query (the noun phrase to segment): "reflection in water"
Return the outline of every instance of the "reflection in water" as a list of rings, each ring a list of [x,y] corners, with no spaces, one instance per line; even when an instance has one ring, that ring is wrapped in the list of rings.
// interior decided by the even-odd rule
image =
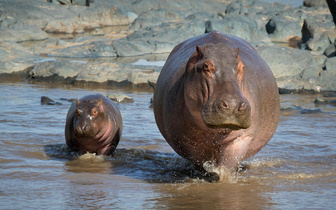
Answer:
[[[182,208],[241,209],[306,208],[308,203],[311,208],[329,209],[335,205],[334,196],[336,192],[336,152],[335,125],[336,107],[329,104],[317,106],[322,111],[316,112],[308,111],[317,108],[313,102],[316,96],[310,95],[281,95],[281,118],[277,132],[270,142],[255,157],[243,162],[243,169],[232,182],[227,180],[222,183],[208,183],[209,176],[198,170],[189,162],[175,154],[162,137],[157,129],[149,103],[152,93],[123,91],[134,99],[134,103],[118,104],[124,119],[124,132],[118,148],[112,156],[97,156],[93,154],[80,154],[69,151],[65,145],[64,134],[65,117],[71,103],[58,99],[63,98],[79,98],[85,95],[99,92],[103,94],[114,90],[98,89],[92,90],[67,87],[62,88],[25,84],[0,84],[0,145],[2,150],[0,154],[0,196],[2,208],[7,209],[38,208],[48,208],[52,206],[62,209],[70,209],[87,208],[91,209],[106,208],[169,209]],[[59,106],[44,106],[40,104],[40,98],[45,95],[63,104]]]
[[[156,209],[165,208],[173,209],[180,208],[214,209],[269,209],[273,204],[270,196],[265,196],[266,193],[272,191],[272,186],[252,184],[248,185],[221,183],[216,184],[202,183],[203,184],[195,183],[191,183],[180,186],[176,185],[159,185],[155,186],[155,190],[163,196],[158,199],[155,207]]]

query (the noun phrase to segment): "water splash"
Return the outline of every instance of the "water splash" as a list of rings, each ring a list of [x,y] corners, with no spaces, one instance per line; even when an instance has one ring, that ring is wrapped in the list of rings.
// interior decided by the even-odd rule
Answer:
[[[206,172],[212,174],[214,174],[218,176],[218,180],[219,182],[228,183],[236,183],[238,179],[238,173],[236,172],[232,172],[224,166],[219,166],[221,167],[215,166],[215,163],[211,161],[207,161],[203,163],[203,167]]]

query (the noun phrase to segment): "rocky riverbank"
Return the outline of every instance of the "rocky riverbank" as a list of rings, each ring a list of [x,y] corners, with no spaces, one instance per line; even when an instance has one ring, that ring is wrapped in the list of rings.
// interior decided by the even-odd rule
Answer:
[[[284,92],[317,91],[336,91],[336,34],[335,25],[327,4],[323,1],[305,1],[305,5],[297,8],[275,3],[266,3],[261,1],[245,0],[222,1],[216,0],[165,1],[159,0],[97,0],[93,1],[37,0],[1,0],[0,5],[0,81],[6,81],[13,77],[31,80],[74,84],[88,82],[110,85],[149,88],[155,84],[161,67],[153,65],[143,64],[132,64],[140,58],[163,61],[174,46],[186,39],[214,30],[240,37],[251,43],[270,66],[277,80],[279,88]]]

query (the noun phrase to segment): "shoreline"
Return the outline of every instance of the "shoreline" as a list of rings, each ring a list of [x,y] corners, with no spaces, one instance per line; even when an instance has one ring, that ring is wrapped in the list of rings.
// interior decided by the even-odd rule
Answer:
[[[295,8],[277,3],[269,3],[258,1],[192,1],[189,4],[177,1],[156,1],[146,5],[153,0],[144,0],[136,3],[132,0],[124,1],[95,1],[88,6],[55,4],[41,0],[28,0],[15,8],[10,0],[6,0],[1,3],[5,13],[0,18],[0,82],[18,81],[40,83],[57,83],[69,85],[80,85],[122,87],[129,89],[152,89],[149,84],[155,84],[161,67],[148,64],[132,64],[141,59],[163,62],[170,52],[178,43],[194,36],[203,34],[205,30],[216,30],[243,38],[253,46],[269,65],[277,81],[280,93],[305,93],[336,92],[336,30],[327,4],[313,7],[300,6]],[[192,5],[194,10],[189,12],[184,9]],[[50,14],[45,14],[46,8]]]

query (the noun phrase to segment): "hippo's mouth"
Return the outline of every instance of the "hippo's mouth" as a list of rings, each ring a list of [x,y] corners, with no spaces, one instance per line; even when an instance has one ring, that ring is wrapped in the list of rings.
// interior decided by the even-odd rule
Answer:
[[[225,129],[236,130],[245,129],[249,127],[250,127],[250,126],[238,124],[207,124],[206,122],[206,126],[213,129]]]
[[[207,127],[214,129],[226,129],[235,130],[246,129],[250,127],[251,126],[251,122],[250,118],[245,118],[243,117],[239,118],[232,116],[226,116],[220,115],[218,114],[214,115],[203,113],[203,121]]]

